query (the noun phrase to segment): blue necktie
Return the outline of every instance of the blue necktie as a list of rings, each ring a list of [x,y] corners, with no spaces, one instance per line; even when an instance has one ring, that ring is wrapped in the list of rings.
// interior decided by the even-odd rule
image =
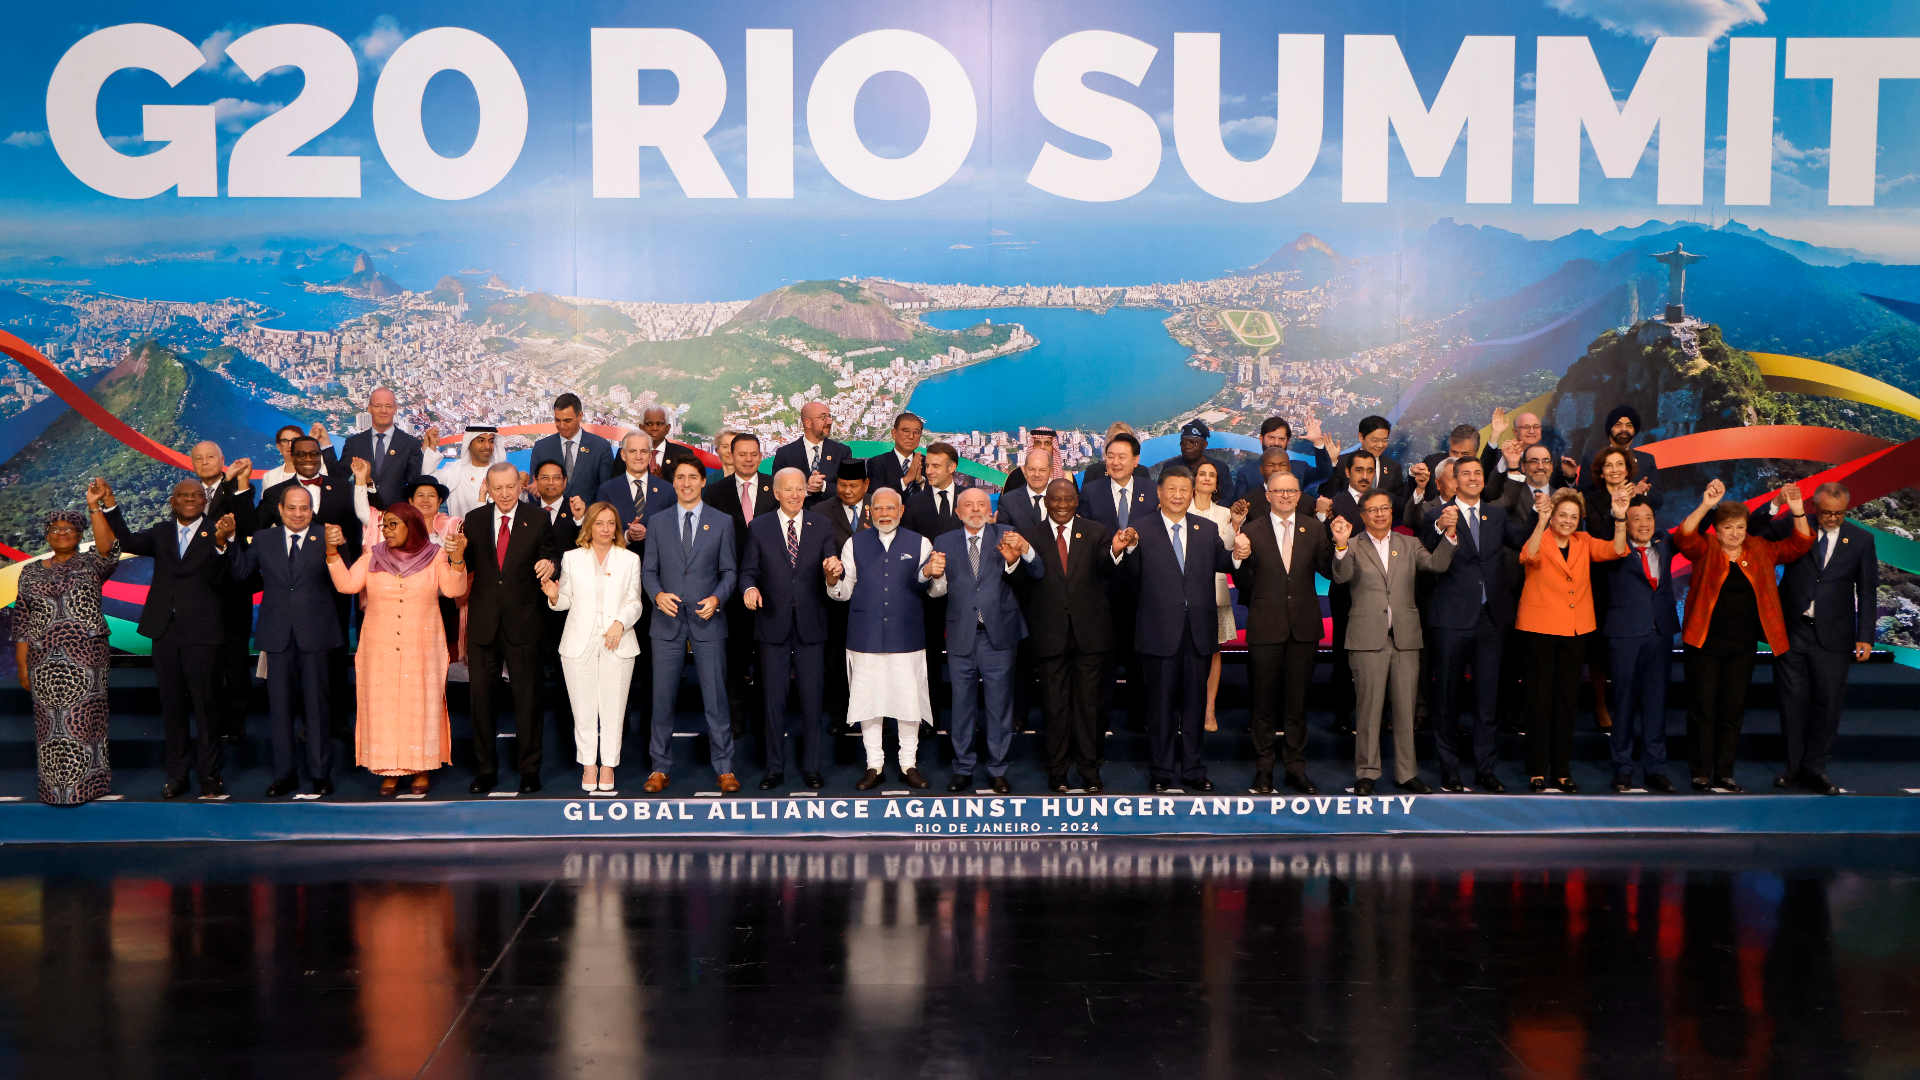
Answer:
[[[1816,577],[1819,570],[1823,570],[1827,557],[1830,533],[1822,530],[1816,546],[1817,563],[1816,570]]]
[[[178,527],[178,554],[182,559],[186,554],[191,543],[193,529],[192,525]]]
[[[1121,489],[1117,501],[1117,530],[1124,530],[1127,526],[1128,521],[1129,503],[1125,489]]]
[[[377,434],[375,439],[374,458],[372,465],[373,478],[377,486],[378,480],[383,470],[388,434]]]
[[[1477,553],[1480,552],[1479,541],[1477,507],[1460,507],[1461,512],[1465,516],[1468,529]],[[1483,605],[1487,602],[1487,596],[1484,581],[1481,587],[1481,601]]]
[[[1172,539],[1177,561],[1183,574],[1185,569],[1184,548],[1181,525],[1176,523],[1171,526],[1172,532]]]
[[[694,511],[686,511],[683,517],[683,533],[682,537],[684,553],[690,562],[692,556],[694,543],[693,535]]]

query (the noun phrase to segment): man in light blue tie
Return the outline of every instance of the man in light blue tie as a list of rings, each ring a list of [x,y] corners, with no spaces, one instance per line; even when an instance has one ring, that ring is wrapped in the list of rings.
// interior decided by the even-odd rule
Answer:
[[[702,504],[705,470],[697,461],[676,457],[672,467],[676,506],[656,512],[646,526],[654,541],[647,545],[643,565],[643,590],[656,607],[649,634],[653,648],[652,771],[643,789],[652,794],[664,789],[670,779],[675,705],[688,652],[692,653],[700,686],[713,764],[722,793],[735,793],[741,788],[732,768],[733,743],[726,687],[725,650],[727,623],[716,615],[736,588],[736,556],[731,518]]]
[[[381,386],[370,394],[367,403],[368,429],[351,434],[343,442],[339,456],[326,442],[322,428],[315,437],[321,441],[325,471],[331,475],[345,475],[341,460],[365,459],[371,467],[368,501],[374,508],[382,509],[393,502],[404,501],[403,488],[422,474],[423,441],[397,425],[398,400],[392,390]]]

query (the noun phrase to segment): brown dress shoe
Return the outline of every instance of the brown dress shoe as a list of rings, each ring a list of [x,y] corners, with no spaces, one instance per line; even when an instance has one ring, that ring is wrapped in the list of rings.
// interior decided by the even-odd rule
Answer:
[[[723,794],[731,794],[739,791],[741,786],[734,773],[721,774],[718,779],[718,786]]]
[[[643,785],[643,790],[647,793],[658,793],[668,786],[669,778],[667,774],[660,772],[652,772]]]
[[[881,771],[868,768],[854,786],[856,790],[865,791],[878,787],[882,780]]]
[[[924,789],[929,787],[930,783],[920,772],[917,768],[907,768],[901,772],[901,780],[914,789]]]

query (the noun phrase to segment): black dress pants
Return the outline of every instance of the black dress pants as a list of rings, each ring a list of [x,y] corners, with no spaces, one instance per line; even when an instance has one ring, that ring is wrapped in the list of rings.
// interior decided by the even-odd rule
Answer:
[[[1291,640],[1283,643],[1248,645],[1249,682],[1252,701],[1252,739],[1256,757],[1256,773],[1271,774],[1274,768],[1276,735],[1284,731],[1282,756],[1287,772],[1305,772],[1304,748],[1306,740],[1305,700],[1317,654],[1318,642]]]
[[[1774,675],[1778,693],[1782,734],[1786,744],[1785,769],[1789,775],[1825,773],[1840,722],[1852,656],[1851,649],[1826,649],[1820,645],[1809,619],[1796,615],[1789,619],[1789,650],[1775,658]]]
[[[1709,637],[1702,647],[1685,646],[1684,659],[1687,694],[1687,738],[1691,777],[1698,779],[1732,778],[1738,741],[1743,726],[1745,702],[1756,661],[1755,642],[1750,640],[1731,641]]]
[[[1332,629],[1331,648],[1332,652],[1330,686],[1333,719],[1336,726],[1344,723],[1351,724],[1356,704],[1356,692],[1348,652],[1344,646],[1351,603],[1350,587],[1336,584],[1330,586],[1328,594]]]
[[[496,776],[498,768],[496,707],[500,696],[502,663],[506,667],[515,716],[517,772],[537,775],[540,769],[544,717],[538,705],[541,671],[542,644],[538,639],[524,643],[509,642],[502,633],[486,645],[469,641],[470,702],[477,775]]]
[[[190,767],[196,765],[203,781],[221,775],[221,753],[216,684],[222,646],[181,644],[168,634],[153,640],[152,656],[163,721],[166,765],[169,781],[187,778]]]
[[[1527,684],[1531,696],[1533,716],[1526,728],[1526,752],[1529,776],[1560,778],[1570,777],[1570,761],[1581,668],[1585,659],[1589,635],[1557,635],[1523,632],[1529,658]]]
[[[1206,768],[1201,758],[1206,688],[1212,654],[1200,655],[1193,639],[1190,620],[1182,617],[1182,635],[1172,657],[1140,655],[1137,660],[1144,676],[1150,758],[1150,777],[1170,783],[1195,782],[1206,779]]]
[[[1101,757],[1104,727],[1100,722],[1099,705],[1103,692],[1102,680],[1107,671],[1107,653],[1083,651],[1071,638],[1061,654],[1035,658],[1043,706],[1049,779],[1065,777],[1070,761],[1084,778],[1097,771]]]

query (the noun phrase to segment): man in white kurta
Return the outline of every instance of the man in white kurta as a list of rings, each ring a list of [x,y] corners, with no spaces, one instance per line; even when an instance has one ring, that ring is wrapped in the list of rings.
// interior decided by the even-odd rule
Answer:
[[[456,519],[461,519],[473,510],[490,502],[485,485],[485,476],[494,459],[497,439],[497,427],[475,425],[466,428],[459,457],[440,466],[434,473],[435,478],[449,490],[445,510]]]
[[[883,735],[886,717],[894,717],[899,741],[898,762],[902,780],[915,789],[929,786],[917,768],[919,724],[933,720],[925,661],[925,634],[920,599],[945,595],[944,556],[933,551],[929,539],[899,527],[903,506],[898,492],[885,488],[875,491],[868,508],[874,528],[857,531],[825,569],[829,596],[850,603],[848,638],[849,720],[861,724],[868,768],[855,788],[867,791],[879,785],[884,767]]]

